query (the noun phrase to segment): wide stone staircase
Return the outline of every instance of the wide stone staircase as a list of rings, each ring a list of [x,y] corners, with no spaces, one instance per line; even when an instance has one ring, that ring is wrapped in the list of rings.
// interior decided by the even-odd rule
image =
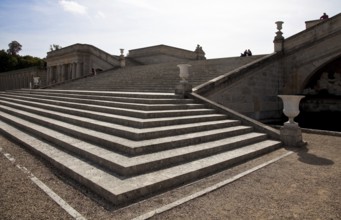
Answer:
[[[94,76],[81,79],[52,87],[52,89],[65,90],[85,90],[108,91],[128,91],[161,92],[174,92],[175,87],[180,81],[178,63],[161,63],[163,64],[158,64],[134,66],[128,66],[124,68],[108,70]],[[228,59],[217,59],[201,61],[189,61],[190,66],[190,77],[189,81],[192,85],[194,87],[213,79],[236,68],[247,64],[256,60],[260,59],[265,55],[257,55],[257,56]]]
[[[192,99],[182,99],[171,93],[114,92],[69,90],[14,90],[0,93],[0,129],[3,133],[41,156],[65,174],[114,204],[126,204],[188,182],[193,181],[249,159],[253,158],[280,147],[281,143],[276,140],[272,140],[264,133],[256,132],[253,128],[214,110]]]

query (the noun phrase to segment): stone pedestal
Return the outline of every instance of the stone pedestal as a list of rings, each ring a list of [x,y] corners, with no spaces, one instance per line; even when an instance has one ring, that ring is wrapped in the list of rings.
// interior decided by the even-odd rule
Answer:
[[[275,22],[275,23],[277,26],[277,30],[276,35],[273,42],[274,44],[274,50],[275,52],[279,52],[283,51],[283,47],[284,39],[282,31],[281,33],[282,25],[285,22],[279,21]]]
[[[120,49],[120,53],[121,53],[119,57],[120,67],[123,68],[126,66],[125,58],[124,53],[124,49]]]
[[[175,93],[176,95],[180,95],[183,98],[185,98],[187,94],[192,92],[192,86],[188,81],[189,75],[189,70],[188,70],[191,65],[187,64],[181,64],[177,65],[180,70],[180,72],[179,76],[181,79],[180,83],[175,87]]]
[[[187,94],[192,92],[192,85],[187,82],[180,82],[177,86],[176,84],[175,90],[175,94],[177,95],[179,95],[183,98],[185,98]]]
[[[298,124],[289,123],[285,123],[280,129],[280,138],[283,143],[285,146],[294,147],[300,147],[306,145],[306,142],[303,142],[302,139],[302,134],[301,129],[298,125]]]

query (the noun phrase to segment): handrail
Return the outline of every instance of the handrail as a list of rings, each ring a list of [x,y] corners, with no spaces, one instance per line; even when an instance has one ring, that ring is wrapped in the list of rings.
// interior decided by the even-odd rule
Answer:
[[[276,140],[280,140],[280,132],[277,130],[260,122],[257,121],[237,112],[224,106],[217,103],[202,96],[193,92],[193,93],[188,94],[189,97],[200,101],[205,103],[208,106],[215,109],[216,110],[221,113],[226,114],[232,118],[238,120],[240,120],[244,125],[248,125],[253,127],[256,131],[265,133],[271,138]]]

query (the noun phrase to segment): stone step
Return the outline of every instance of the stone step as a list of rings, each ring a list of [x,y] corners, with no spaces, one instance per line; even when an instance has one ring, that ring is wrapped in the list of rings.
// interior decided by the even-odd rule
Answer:
[[[190,99],[179,99],[175,97],[171,97],[167,98],[163,97],[158,98],[146,97],[145,98],[141,97],[132,97],[134,96],[128,97],[123,95],[122,97],[120,93],[116,93],[115,96],[102,95],[99,93],[96,95],[77,93],[73,93],[69,92],[63,93],[64,90],[58,90],[58,92],[52,92],[55,90],[27,90],[24,89],[20,90],[15,90],[7,92],[5,93],[8,94],[18,94],[30,96],[28,95],[33,94],[42,94],[50,96],[54,96],[61,97],[59,96],[74,98],[87,99],[107,101],[120,102],[138,103],[145,104],[191,104],[195,103],[194,100]]]
[[[137,92],[126,92],[106,91],[85,90],[36,90],[22,89],[20,90],[16,90],[17,92],[28,93],[31,91],[39,92],[45,93],[46,91],[50,92],[66,94],[75,94],[84,95],[105,96],[109,96],[130,97],[139,98],[158,99],[176,99],[180,97],[178,96],[173,93],[169,93],[151,92],[143,92],[145,93]]]
[[[223,128],[240,125],[240,121],[236,120],[217,120],[201,122],[197,122],[182,124],[149,128],[135,128],[91,119],[65,114],[61,115],[57,113],[36,108],[10,103],[0,102],[3,104],[0,108],[3,111],[9,113],[7,114],[15,115],[35,123],[49,127],[56,126],[55,129],[66,129],[72,125],[87,128],[93,130],[126,138],[133,140],[143,140],[163,137],[207,130]],[[63,123],[66,124],[60,127],[57,124]],[[34,113],[30,113],[31,108],[35,110]],[[7,104],[12,107],[12,108],[5,105]]]
[[[5,99],[0,95],[0,102],[4,105],[42,115],[43,116],[50,117],[59,120],[64,120],[64,118],[71,117],[73,121],[78,121],[82,123],[93,120],[100,121],[99,123],[101,124],[105,122],[128,126],[135,128],[149,128],[161,126],[166,126],[199,122],[211,121],[216,120],[222,120],[227,118],[227,116],[222,114],[213,114],[197,115],[181,116],[161,118],[157,118],[143,119],[132,117],[102,113],[78,109],[64,108],[55,108],[43,109],[41,105],[38,107],[27,106],[27,102],[22,104],[11,102],[11,100]]]
[[[147,104],[128,102],[131,100],[121,101],[122,102],[113,101],[99,100],[91,99],[77,98],[61,96],[52,96],[37,94],[23,94],[17,95],[14,93],[10,94],[8,93],[3,95],[3,96],[15,98],[20,98],[24,100],[33,101],[37,101],[41,103],[53,104],[66,103],[76,103],[89,105],[100,106],[112,107],[119,108],[127,108],[131,109],[147,111],[158,110],[168,110],[187,109],[191,109],[204,108],[203,104],[190,103],[184,104],[181,103],[177,104]]]
[[[138,155],[170,149],[182,147],[183,146],[219,140],[219,139],[252,132],[253,128],[246,126],[236,126],[205,131],[193,132],[185,134],[170,136],[139,141],[136,141],[124,138],[77,126],[58,121],[54,121],[49,124],[52,128],[89,142],[94,143],[111,150],[129,155]],[[0,117],[5,121],[9,121],[17,126],[19,126],[23,129],[28,130],[32,133],[51,142],[60,142],[55,133],[54,135],[51,129],[30,122],[8,114],[2,111],[0,111]],[[51,134],[47,136],[45,133]],[[37,127],[40,129],[33,129]]]
[[[4,121],[22,129],[36,137],[56,144],[61,148],[74,153],[79,156],[85,158],[95,164],[97,163],[107,169],[116,174],[127,177],[128,176],[137,175],[186,162],[215,154],[245,145],[265,140],[267,135],[258,133],[249,133],[237,136],[229,137],[206,143],[187,145],[184,147],[175,148],[156,152],[132,157],[123,155],[84,141],[81,139],[66,135],[70,132],[63,133],[27,121],[18,117],[1,112],[0,113],[0,118]]]
[[[225,168],[270,151],[279,146],[279,142],[268,140],[236,149],[175,166],[160,170],[128,178],[120,178],[105,171],[92,164],[66,153],[51,145],[23,132],[0,120],[0,129],[14,140],[27,147],[47,160],[64,173],[114,204],[121,204],[138,199],[144,196],[149,196],[167,189],[207,175]]]
[[[2,96],[1,98],[8,101],[18,103],[51,110],[56,111],[67,113],[74,111],[88,111],[119,115],[132,117],[145,119],[150,118],[174,117],[178,116],[199,115],[211,114],[216,113],[214,109],[203,108],[197,109],[189,109],[167,110],[163,110],[147,111],[137,110],[125,108],[119,108],[103,106],[83,104],[74,103],[70,102],[60,102],[62,101],[55,102],[52,100],[49,102],[54,104],[45,104],[37,101],[40,100],[32,101],[26,101],[21,99],[13,98]]]

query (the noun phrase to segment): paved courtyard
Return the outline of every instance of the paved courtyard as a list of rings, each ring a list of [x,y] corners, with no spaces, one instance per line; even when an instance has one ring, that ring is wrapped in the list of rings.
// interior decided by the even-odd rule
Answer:
[[[152,217],[152,219],[341,219],[341,136],[303,133],[304,140],[308,142],[308,146],[297,151],[269,165],[205,195]],[[59,172],[52,168],[41,159],[37,159],[30,153],[0,136],[0,219],[74,219],[36,185],[32,182],[27,173],[21,170],[28,170],[82,215],[85,219],[131,219],[185,197],[239,174],[265,162],[287,153],[288,148],[280,150],[232,168],[190,185],[184,186],[126,207],[116,207],[107,203],[63,176]]]

